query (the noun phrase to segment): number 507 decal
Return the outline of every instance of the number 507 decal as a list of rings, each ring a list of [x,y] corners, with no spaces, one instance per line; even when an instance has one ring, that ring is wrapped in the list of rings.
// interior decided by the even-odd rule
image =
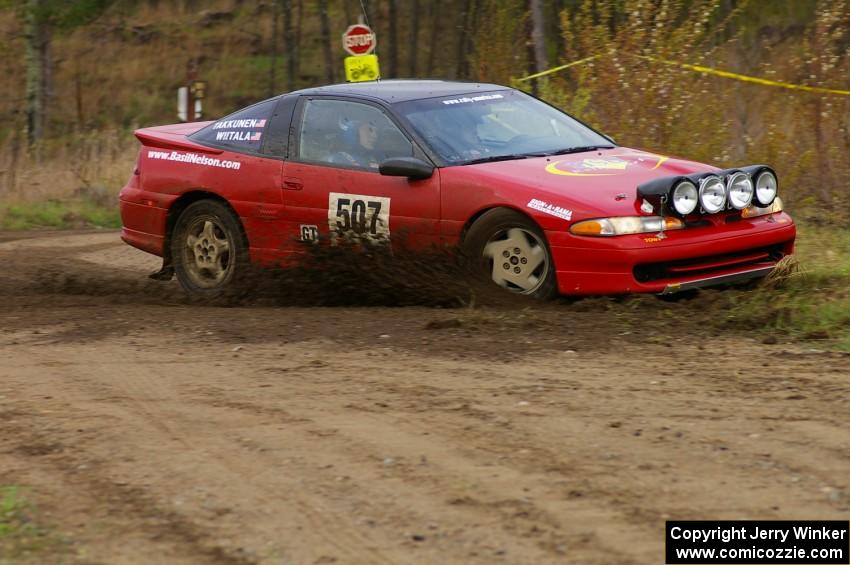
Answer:
[[[388,239],[390,234],[389,222],[390,212],[390,198],[365,195],[338,193],[331,192],[329,196],[328,215],[328,222],[331,233],[335,233],[339,236],[370,239]]]

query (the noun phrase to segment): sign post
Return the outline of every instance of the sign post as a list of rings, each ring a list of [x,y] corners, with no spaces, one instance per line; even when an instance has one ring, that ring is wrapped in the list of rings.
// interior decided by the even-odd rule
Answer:
[[[206,81],[198,80],[196,77],[197,73],[194,61],[190,61],[187,71],[187,78],[188,86],[178,87],[178,118],[184,122],[193,122],[201,119],[203,112],[203,100],[205,96],[207,85]]]
[[[342,36],[343,47],[350,56],[345,59],[345,70],[347,82],[356,82],[380,79],[380,69],[377,55],[372,54],[376,46],[376,37],[371,28],[363,24],[356,24],[348,27]]]

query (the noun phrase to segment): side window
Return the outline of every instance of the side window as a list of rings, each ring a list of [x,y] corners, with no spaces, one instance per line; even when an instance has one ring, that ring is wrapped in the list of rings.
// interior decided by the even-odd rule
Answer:
[[[381,162],[389,158],[413,155],[413,145],[390,119],[379,109],[371,105],[340,100],[308,99],[304,108],[298,146],[298,156],[301,161],[331,164],[376,171]]]
[[[218,120],[190,137],[194,140],[209,145],[256,152],[260,149],[265,126],[275,107],[278,99],[274,99],[258,103]]]

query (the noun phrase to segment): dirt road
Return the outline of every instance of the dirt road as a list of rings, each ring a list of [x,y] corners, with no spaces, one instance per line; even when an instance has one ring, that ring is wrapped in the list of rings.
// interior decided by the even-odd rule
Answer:
[[[0,242],[0,436],[0,485],[20,485],[40,524],[61,540],[24,555],[0,544],[0,561],[91,563],[662,563],[665,519],[847,519],[850,507],[850,357],[788,343],[768,344],[731,324],[720,328],[702,323],[711,297],[671,305],[653,299],[621,302],[605,300],[453,310],[423,307],[326,308],[251,304],[231,308],[188,305],[174,283],[147,281],[157,261],[127,247],[113,233],[6,234]]]

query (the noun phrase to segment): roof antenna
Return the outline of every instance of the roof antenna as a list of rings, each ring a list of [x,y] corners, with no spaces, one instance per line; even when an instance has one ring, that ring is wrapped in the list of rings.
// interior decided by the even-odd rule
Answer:
[[[359,0],[361,8],[362,14],[362,18],[365,22],[365,25],[371,29],[373,34],[376,36],[375,30],[372,27],[369,21],[367,11],[365,5],[364,0]],[[378,53],[377,48],[377,41],[375,37],[375,47],[374,52],[377,57]],[[381,78],[380,72],[375,82],[380,82]]]

